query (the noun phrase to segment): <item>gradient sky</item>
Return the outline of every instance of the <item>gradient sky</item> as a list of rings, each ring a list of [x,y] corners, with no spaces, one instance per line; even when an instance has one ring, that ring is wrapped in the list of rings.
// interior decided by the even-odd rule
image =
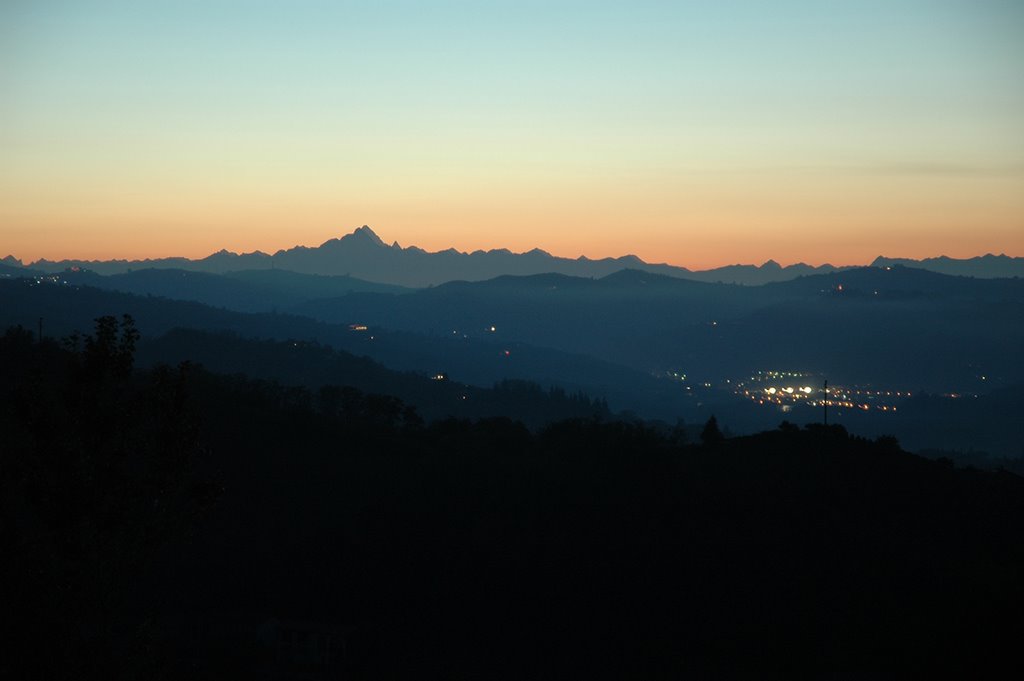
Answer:
[[[636,254],[647,260],[701,268],[743,261],[866,263],[876,255],[965,257],[990,252],[1024,255],[1024,3],[1017,0],[904,0],[656,2],[542,1],[117,1],[1,0],[0,5],[0,251],[25,259],[203,256],[220,249],[269,251],[323,241],[368,223],[385,239],[429,249],[540,248],[565,256]]]

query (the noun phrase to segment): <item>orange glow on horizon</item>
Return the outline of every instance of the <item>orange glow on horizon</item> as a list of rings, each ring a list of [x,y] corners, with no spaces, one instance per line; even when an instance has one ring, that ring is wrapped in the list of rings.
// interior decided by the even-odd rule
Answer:
[[[697,270],[739,263],[867,264],[877,257],[1024,255],[1024,97],[1019,86],[1024,12],[1012,2],[978,8],[977,3],[877,3],[868,11],[852,3],[808,3],[791,13],[751,0],[741,12],[713,3],[624,2],[616,11],[580,12],[574,3],[547,3],[542,14],[530,3],[479,3],[468,15],[461,3],[439,2],[415,13],[384,3],[294,3],[243,13],[189,2],[127,12],[117,3],[0,3],[5,35],[0,152],[0,254],[23,259],[140,259],[313,247],[368,223],[385,240],[430,250],[542,249],[557,256],[601,258],[629,255]]]
[[[384,185],[375,177],[313,175],[290,178],[276,174],[218,181],[210,173],[181,180],[178,186],[121,177],[122,183],[98,178],[87,184],[60,183],[46,187],[19,182],[0,187],[0,257],[10,254],[23,260],[201,258],[220,250],[272,253],[299,245],[313,247],[368,223],[384,241],[436,251],[452,248],[465,252],[503,248],[522,253],[537,247],[557,256],[600,258],[633,254],[650,263],[666,263],[698,270],[733,264],[792,263],[847,265],[868,264],[877,256],[921,258],[940,256],[966,258],[990,253],[1024,256],[1024,176],[1017,174],[983,178],[907,177],[837,172],[767,172],[663,174],[654,170],[633,176],[575,177],[488,174],[477,178],[412,176]]]
[[[596,259],[634,255],[651,264],[663,263],[700,271],[735,264],[762,264],[771,258],[783,266],[801,263],[812,265],[867,265],[878,256],[921,259],[943,255],[954,258],[969,258],[990,253],[1017,256],[1024,254],[1023,230],[1007,230],[999,244],[984,244],[950,226],[943,239],[874,239],[859,237],[855,227],[840,226],[836,229],[850,233],[847,238],[814,238],[814,232],[785,234],[762,230],[721,230],[717,238],[685,232],[631,242],[632,230],[601,239],[579,239],[576,231],[560,234],[556,228],[542,233],[492,229],[452,228],[439,225],[424,229],[398,223],[391,225],[368,224],[387,244],[398,241],[402,247],[415,246],[431,252],[452,248],[464,252],[505,248],[519,254],[537,247],[557,257],[574,259],[580,256]],[[297,246],[316,247],[329,240],[350,234],[362,221],[328,230],[316,227],[292,228],[284,235],[271,224],[262,228],[250,224],[245,229],[220,227],[203,230],[184,230],[167,223],[147,233],[122,234],[113,228],[78,231],[60,239],[38,239],[43,234],[60,232],[59,228],[42,229],[32,235],[3,234],[0,256],[14,255],[27,265],[37,260],[136,260],[182,257],[199,260],[222,249],[237,253],[260,251],[271,254]],[[947,246],[937,249],[931,243],[943,243]]]

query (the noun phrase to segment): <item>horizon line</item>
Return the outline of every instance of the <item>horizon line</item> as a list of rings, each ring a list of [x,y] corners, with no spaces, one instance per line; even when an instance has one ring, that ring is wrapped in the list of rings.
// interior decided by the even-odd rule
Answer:
[[[198,257],[185,255],[160,255],[137,257],[86,258],[77,257],[49,258],[45,256],[26,261],[11,253],[0,257],[0,261],[13,260],[26,269],[43,262],[55,264],[65,262],[94,263],[144,263],[165,260],[182,260],[197,262],[221,254],[237,257],[262,255],[270,258],[300,248],[313,250],[321,248],[331,242],[351,237],[365,230],[379,243],[379,247],[388,249],[396,247],[403,251],[414,249],[430,255],[453,251],[461,255],[485,254],[502,251],[519,256],[538,251],[553,258],[574,261],[583,259],[592,261],[613,260],[635,258],[646,265],[675,267],[693,272],[702,272],[730,267],[763,267],[771,262],[783,268],[798,266],[818,267],[869,267],[877,259],[921,261],[944,259],[963,261],[987,257],[1020,258],[1024,256],[1007,255],[1005,251],[998,253],[989,252],[963,257],[950,256],[942,254],[919,257],[878,255],[866,263],[845,263],[836,265],[834,261],[808,262],[804,260],[783,261],[770,256],[758,264],[754,262],[737,262],[733,261],[711,266],[690,266],[665,261],[655,262],[643,258],[631,252],[612,256],[590,256],[582,253],[576,256],[560,255],[539,247],[523,251],[514,251],[505,247],[485,249],[461,250],[453,246],[432,251],[415,245],[401,246],[397,240],[390,245],[371,228],[365,224],[346,233],[330,237],[315,246],[299,244],[269,252],[259,248],[249,251],[236,251],[223,248]]]

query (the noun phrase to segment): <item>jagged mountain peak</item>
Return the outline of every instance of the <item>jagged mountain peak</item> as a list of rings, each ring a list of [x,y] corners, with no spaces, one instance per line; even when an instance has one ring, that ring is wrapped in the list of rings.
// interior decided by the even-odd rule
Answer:
[[[368,225],[363,225],[363,226],[356,228],[351,234],[341,239],[358,238],[367,241],[381,247],[387,247],[387,245]]]
[[[328,240],[314,248],[302,246],[297,246],[285,252],[315,251],[325,249],[330,252],[338,248],[364,245],[383,248],[390,248],[368,225],[363,225],[346,234]]]

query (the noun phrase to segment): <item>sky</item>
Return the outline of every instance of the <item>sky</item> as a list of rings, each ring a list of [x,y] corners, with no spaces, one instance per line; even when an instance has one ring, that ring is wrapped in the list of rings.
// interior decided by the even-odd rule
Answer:
[[[0,252],[24,259],[201,257],[223,248],[237,252],[317,245],[367,223],[385,240],[432,249],[541,248],[558,255],[602,257],[633,253],[648,261],[703,268],[741,262],[865,264],[875,257],[969,256],[992,252],[1024,257],[1024,3],[1017,0],[721,0],[714,2],[506,0],[364,1],[124,1],[0,0]]]

